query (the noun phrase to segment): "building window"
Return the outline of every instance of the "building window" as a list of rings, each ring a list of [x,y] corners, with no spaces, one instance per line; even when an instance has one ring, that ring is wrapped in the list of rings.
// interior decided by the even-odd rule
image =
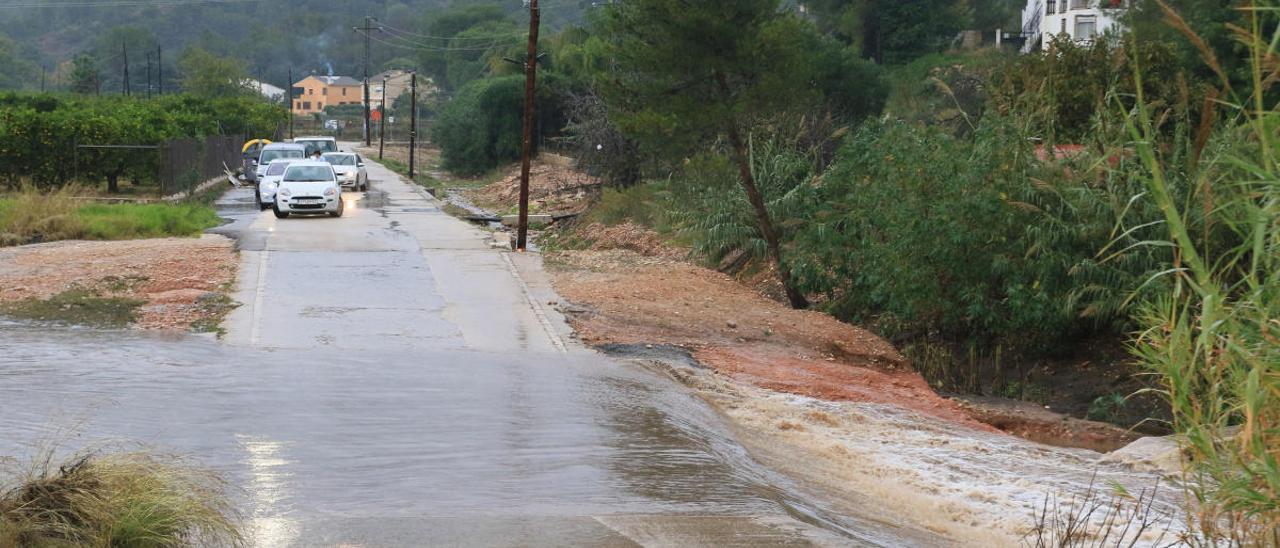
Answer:
[[[1097,28],[1096,16],[1092,15],[1080,15],[1076,17],[1074,38],[1078,40],[1091,40],[1096,34]]]
[[[293,107],[296,111],[297,110],[301,109],[301,102],[299,101],[294,101],[293,103]]]
[[[1070,0],[1071,5],[1071,9],[1075,10],[1080,9],[1085,9],[1089,8],[1090,0]],[[1064,4],[1066,3],[1064,0]]]
[[[307,90],[307,94],[310,95],[314,95],[314,88],[308,88]]]
[[[342,95],[345,96],[347,95],[347,88],[342,88]]]
[[[1046,16],[1053,15],[1056,13],[1056,0],[1047,0],[1046,5]]]
[[[302,103],[302,110],[311,110],[311,102],[307,101],[303,102]]]
[[[322,95],[327,96],[327,94],[328,88],[324,88],[323,90],[322,88]]]

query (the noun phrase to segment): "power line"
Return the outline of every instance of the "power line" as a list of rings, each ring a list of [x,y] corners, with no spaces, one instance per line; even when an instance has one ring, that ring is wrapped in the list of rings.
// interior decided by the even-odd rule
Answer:
[[[392,34],[401,34],[412,37],[426,39],[442,40],[447,42],[459,40],[486,40],[500,35],[492,35],[492,37],[480,36],[447,36],[423,34],[401,29],[384,24],[382,26]]]
[[[435,51],[484,51],[490,49],[499,43],[495,41],[482,47],[442,47],[424,44],[412,45],[405,45],[381,39],[370,35],[365,35],[370,39],[376,42],[389,46],[407,50],[420,51],[430,50]]]

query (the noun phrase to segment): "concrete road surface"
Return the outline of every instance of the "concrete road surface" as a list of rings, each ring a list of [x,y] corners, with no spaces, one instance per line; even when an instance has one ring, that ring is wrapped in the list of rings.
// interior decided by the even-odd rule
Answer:
[[[35,439],[66,422],[75,422],[79,438],[136,440],[191,455],[225,474],[236,487],[254,546],[692,546],[925,545],[938,539],[909,528],[831,512],[819,498],[753,462],[715,412],[677,383],[632,363],[614,361],[575,344],[550,302],[556,301],[536,258],[491,249],[487,231],[442,214],[435,199],[370,161],[371,191],[348,194],[344,218],[297,216],[281,220],[253,208],[251,190],[234,191],[219,206],[235,221],[219,230],[238,239],[242,263],[235,299],[243,304],[228,317],[224,341],[13,326],[0,330],[0,351],[13,366],[0,372],[0,432],[0,455],[24,453],[16,440]]]

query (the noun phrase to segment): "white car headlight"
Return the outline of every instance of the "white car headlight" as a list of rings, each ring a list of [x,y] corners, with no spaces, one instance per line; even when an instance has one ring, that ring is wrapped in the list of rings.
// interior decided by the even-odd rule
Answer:
[[[336,195],[336,191],[334,188],[330,187],[324,191],[324,195],[327,196],[334,196]]]
[[[291,192],[288,188],[284,188],[279,190],[279,195],[283,197],[287,197],[291,196]]]
[[[274,191],[277,185],[273,182],[268,182],[263,184],[263,190],[272,191]]]

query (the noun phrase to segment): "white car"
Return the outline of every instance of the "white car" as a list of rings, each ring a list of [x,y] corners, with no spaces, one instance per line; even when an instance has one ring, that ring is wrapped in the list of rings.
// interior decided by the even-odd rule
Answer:
[[[309,157],[316,151],[323,153],[339,152],[338,144],[335,138],[331,137],[301,137],[293,139],[292,143],[304,146],[305,150],[305,154]]]
[[[323,154],[322,159],[330,163],[338,177],[340,183],[344,188],[349,187],[357,191],[363,191],[369,189],[368,177],[363,160],[355,153],[340,152]]]
[[[341,217],[344,211],[341,186],[331,164],[322,160],[293,161],[285,170],[276,192],[273,210],[276,217],[281,219],[289,217],[292,213],[326,213],[335,217]]]
[[[283,177],[286,169],[291,163],[299,161],[301,159],[289,158],[274,159],[267,165],[263,175],[259,177],[255,192],[260,209],[265,210],[271,208],[274,203],[278,185]]]

